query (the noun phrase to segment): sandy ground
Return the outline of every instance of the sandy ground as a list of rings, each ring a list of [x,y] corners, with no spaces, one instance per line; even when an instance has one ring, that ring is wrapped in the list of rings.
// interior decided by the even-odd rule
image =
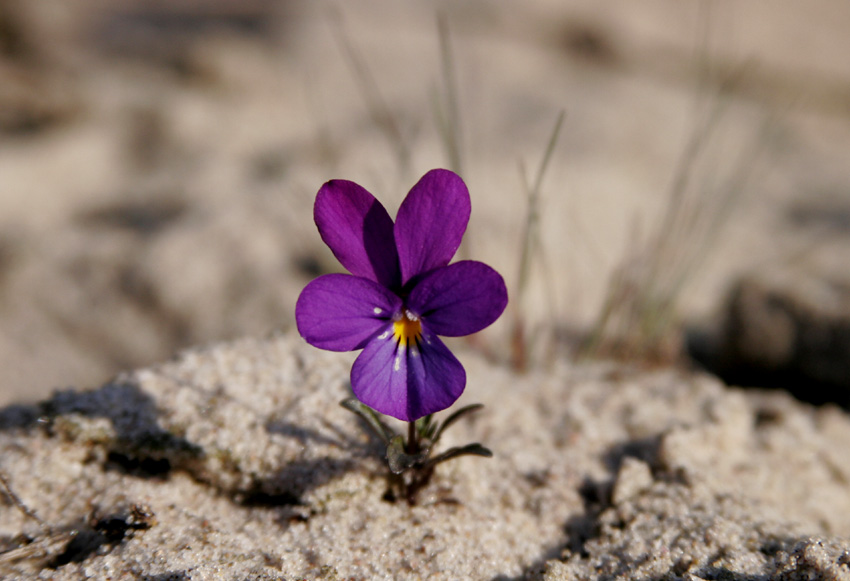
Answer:
[[[236,7],[212,0],[171,3],[4,1],[0,16],[10,31],[0,59],[0,366],[0,401],[33,400],[63,386],[95,386],[122,370],[153,363],[187,346],[287,329],[297,293],[316,273],[337,268],[312,227],[310,209],[316,189],[331,176],[355,180],[375,192],[393,212],[411,184],[430,167],[459,167],[472,191],[474,213],[463,252],[496,266],[515,294],[528,202],[519,166],[533,179],[560,110],[567,114],[541,188],[539,239],[525,296],[515,297],[513,313],[489,332],[487,342],[506,358],[511,315],[518,313],[531,340],[532,360],[562,345],[550,337],[585,328],[597,319],[613,272],[626,272],[626,287],[650,278],[688,282],[658,291],[676,297],[676,317],[709,320],[734,276],[776,263],[840,272],[846,264],[850,127],[846,25],[850,12],[843,2],[717,3],[532,2],[517,6],[497,2],[427,3],[362,2],[355,7],[256,0]],[[675,175],[684,166],[686,207],[718,222],[663,221]],[[439,119],[450,118],[460,156],[451,158],[441,136]],[[647,277],[659,237],[672,256],[660,254],[663,273]],[[442,64],[438,14],[448,29],[448,66]],[[696,135],[697,155],[685,155]]]
[[[320,352],[292,335],[264,341],[248,340],[185,353],[174,362],[135,372],[92,392],[64,391],[39,405],[7,407],[0,418],[2,466],[24,503],[49,525],[41,528],[7,503],[0,507],[4,548],[13,551],[0,554],[0,571],[17,579],[292,579],[811,579],[850,579],[850,511],[848,442],[850,419],[836,408],[813,409],[782,394],[732,390],[711,378],[669,371],[646,373],[616,365],[560,365],[549,373],[520,376],[471,352],[460,352],[471,379],[461,403],[483,402],[486,408],[445,433],[444,448],[480,440],[494,451],[493,459],[469,457],[442,464],[414,506],[387,500],[388,483],[376,443],[338,403],[345,396],[350,355]]]

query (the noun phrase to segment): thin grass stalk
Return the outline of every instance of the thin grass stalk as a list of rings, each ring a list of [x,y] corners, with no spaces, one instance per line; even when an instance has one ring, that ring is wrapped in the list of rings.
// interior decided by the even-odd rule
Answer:
[[[747,184],[751,182],[757,167],[757,162],[763,152],[763,147],[770,124],[770,119],[764,121],[758,135],[744,156],[740,157],[737,166],[723,187],[717,189],[720,193],[715,207],[711,212],[706,214],[705,225],[701,228],[702,238],[698,244],[694,244],[684,263],[679,269],[679,275],[673,286],[674,292],[678,293],[686,285],[697,265],[703,262],[709,250],[719,237],[725,223],[740,203],[748,190]]]
[[[448,159],[450,169],[459,175],[464,176],[464,166],[462,156],[462,133],[454,52],[452,47],[447,18],[443,12],[437,15],[437,23],[439,39],[442,86],[442,106],[437,107],[438,124]]]
[[[524,164],[520,163],[520,171],[527,195],[527,207],[523,233],[521,239],[521,247],[517,281],[517,286],[514,297],[514,302],[517,306],[514,310],[514,319],[512,345],[512,354],[513,364],[516,369],[523,369],[527,366],[528,343],[526,336],[526,328],[521,312],[523,300],[530,277],[531,266],[535,247],[542,253],[543,247],[539,232],[540,214],[540,193],[544,176],[557,144],[565,115],[565,111],[561,110],[558,115],[533,182],[529,185]]]
[[[365,103],[371,119],[385,137],[395,154],[402,174],[407,174],[410,168],[411,152],[400,128],[400,124],[381,92],[378,84],[368,65],[351,40],[346,29],[343,16],[340,10],[336,8],[331,10],[332,21],[335,27],[335,37],[351,69],[359,91]]]
[[[303,83],[308,110],[313,122],[319,160],[328,175],[337,175],[340,155],[338,146],[334,142],[333,136],[327,122],[327,117],[320,109],[321,101],[318,97],[318,93],[309,71],[305,71],[303,75],[304,79]]]
[[[625,252],[623,262],[613,275],[599,316],[582,351],[582,355],[594,355],[610,338],[620,341],[621,355],[649,355],[658,350],[675,323],[675,313],[679,298],[698,265],[704,258],[734,206],[735,199],[732,193],[746,181],[739,171],[723,185],[702,183],[696,190],[692,185],[698,163],[705,158],[707,149],[720,125],[719,121],[727,102],[719,97],[740,81],[748,67],[742,67],[717,87],[714,100],[710,100],[705,115],[701,114],[701,97],[708,92],[711,72],[708,51],[711,23],[711,7],[709,1],[699,4],[700,39],[696,47],[697,74],[695,123],[691,135],[680,156],[671,181],[666,209],[646,245],[637,243]],[[737,170],[751,164],[753,156],[745,156],[750,163],[744,162]],[[634,275],[630,276],[627,270],[631,265]]]
[[[634,298],[629,296],[631,286],[626,275],[626,266],[628,262],[635,259],[634,249],[640,245],[640,237],[636,223],[633,223],[623,255],[625,259],[621,265],[614,269],[608,284],[603,304],[595,323],[591,327],[588,338],[581,347],[578,354],[579,358],[598,357],[606,341],[608,336],[618,337],[623,336],[623,332],[616,330],[611,331],[611,327],[628,315],[630,311],[629,304],[635,305]],[[627,330],[629,325],[624,325]]]
[[[643,357],[662,354],[664,342],[676,321],[675,313],[679,298],[719,236],[726,221],[740,202],[742,192],[752,176],[763,140],[763,130],[748,152],[740,158],[731,176],[718,185],[706,184],[696,194],[671,197],[671,201],[680,201],[674,224],[679,227],[672,233],[668,230],[658,234],[651,253],[652,260],[647,270],[639,275],[637,293],[629,298],[625,288],[612,289],[610,301],[603,310],[604,318],[594,338],[594,345],[601,343],[606,333],[608,320],[618,321],[626,327],[617,331],[617,337],[624,338],[621,356]],[[624,309],[623,313],[610,313],[618,304]],[[617,280],[616,284],[621,285],[628,281]],[[692,165],[697,162],[694,156]]]
[[[735,207],[736,195],[749,179],[760,152],[766,129],[764,123],[746,155],[740,157],[731,177],[727,178],[724,185],[703,185],[698,193],[692,197],[689,212],[684,212],[675,223],[679,225],[677,231],[668,234],[656,257],[656,268],[653,278],[658,286],[657,292],[670,298],[671,305],[682,291],[697,265],[703,260],[722,229],[722,225]],[[703,129],[702,143],[709,141],[712,125],[719,124],[715,117],[723,113],[719,101],[709,114]]]
[[[444,13],[437,13],[437,27],[440,57],[440,85],[432,91],[432,107],[436,125],[447,160],[449,169],[462,177],[466,177],[464,170],[459,91],[456,77],[456,60],[451,41],[448,20]],[[472,254],[470,249],[471,237],[465,236],[457,252],[460,259],[468,259]]]

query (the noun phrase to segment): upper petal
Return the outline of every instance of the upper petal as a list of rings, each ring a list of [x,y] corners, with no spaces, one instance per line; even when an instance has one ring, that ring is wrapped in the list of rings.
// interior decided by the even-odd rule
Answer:
[[[395,245],[392,219],[378,200],[364,188],[353,182],[345,180],[331,180],[323,185],[317,195],[314,207],[314,218],[322,238],[343,266],[352,274],[376,281],[389,288],[394,288],[400,285],[398,257]]]
[[[423,327],[423,335],[416,345],[404,347],[395,341],[391,332],[377,337],[368,343],[353,365],[351,373],[352,390],[359,400],[381,413],[409,422],[450,407],[461,396],[466,384],[466,374],[461,364],[438,337]]]
[[[434,169],[425,174],[411,190],[399,208],[395,226],[395,238],[401,270],[403,285],[418,274],[449,263],[459,246],[470,217],[471,205],[468,189],[460,177],[448,170]]]
[[[503,278],[494,269],[483,263],[475,261],[459,261],[451,265],[433,270],[416,283],[407,300],[407,307],[420,316],[432,332],[445,336],[463,336],[479,331],[490,325],[503,313],[508,301],[507,291]]]
[[[328,274],[315,279],[303,289],[296,304],[296,320],[298,331],[310,344],[320,348],[335,351],[349,351],[361,348],[384,327],[389,324],[392,317],[401,307],[401,300],[393,293],[379,284],[364,278],[343,274]]]

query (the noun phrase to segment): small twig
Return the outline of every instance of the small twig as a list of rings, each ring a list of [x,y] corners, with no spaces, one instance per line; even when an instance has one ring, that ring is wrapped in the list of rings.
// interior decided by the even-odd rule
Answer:
[[[0,487],[2,487],[2,491],[23,514],[37,522],[41,527],[45,527],[46,523],[19,498],[12,488],[7,478],[3,472],[0,472]]]

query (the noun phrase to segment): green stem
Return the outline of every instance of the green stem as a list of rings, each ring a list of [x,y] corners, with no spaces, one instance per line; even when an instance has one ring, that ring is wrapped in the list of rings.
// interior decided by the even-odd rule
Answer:
[[[417,454],[419,450],[418,432],[416,428],[416,423],[417,422],[413,421],[408,423],[408,432],[407,453],[411,455]]]

